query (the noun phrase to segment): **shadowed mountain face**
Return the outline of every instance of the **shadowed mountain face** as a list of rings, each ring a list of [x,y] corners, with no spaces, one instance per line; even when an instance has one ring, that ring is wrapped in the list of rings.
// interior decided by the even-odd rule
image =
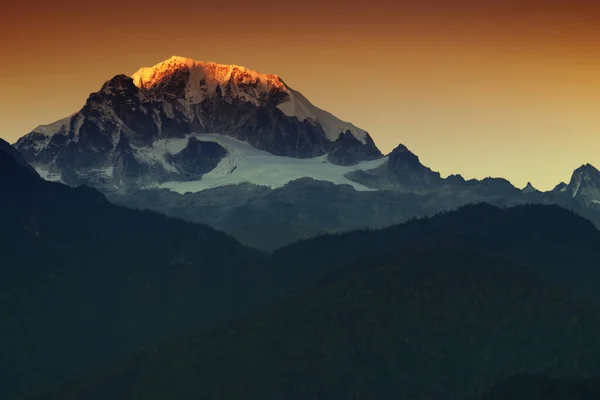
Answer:
[[[338,139],[334,143],[328,155],[327,159],[331,162],[338,165],[353,165],[360,161],[364,161],[376,159],[382,157],[382,155],[369,136],[364,139],[369,143],[368,147],[355,137],[349,129],[345,133],[341,133]]]
[[[570,195],[574,199],[576,199],[586,207],[591,207],[595,205],[600,205],[600,178],[600,172],[596,168],[589,164],[586,164],[577,169],[574,173],[569,184],[564,188],[566,193]]]
[[[182,179],[191,179],[199,177],[213,170],[227,153],[225,149],[216,143],[212,142],[203,142],[194,137],[190,137],[186,147],[182,150],[174,155],[170,156],[170,160],[182,173],[187,176]]]
[[[3,172],[3,178],[7,180],[11,177],[9,175],[29,176],[28,174],[17,167],[24,168],[37,176],[36,172],[11,145],[0,138],[0,166]]]
[[[353,180],[364,184],[369,187],[386,190],[399,190],[407,192],[418,192],[435,190],[441,186],[444,182],[439,173],[435,172],[421,164],[418,157],[410,151],[403,145],[399,145],[390,154],[386,163],[380,167],[376,169],[368,171],[355,171],[348,176]]]
[[[155,213],[134,211],[112,205],[96,190],[86,187],[73,188],[44,181],[32,170],[3,149],[11,149],[6,143],[0,141],[0,299],[0,365],[0,398],[7,399],[35,393],[91,371],[98,366],[109,365],[137,352],[143,346],[203,327],[211,326],[260,302],[260,266],[263,261],[262,255],[241,245],[231,238],[208,227],[167,218]]]
[[[600,308],[575,301],[564,292],[540,282],[528,272],[505,259],[450,251],[402,252],[393,262],[371,262],[346,269],[245,322],[231,324],[220,330],[146,351],[117,369],[70,385],[47,396],[44,400],[99,399],[166,399],[170,398],[221,399],[312,399],[316,398],[467,399],[516,371],[574,376],[600,373],[600,346],[596,333],[600,326]]]

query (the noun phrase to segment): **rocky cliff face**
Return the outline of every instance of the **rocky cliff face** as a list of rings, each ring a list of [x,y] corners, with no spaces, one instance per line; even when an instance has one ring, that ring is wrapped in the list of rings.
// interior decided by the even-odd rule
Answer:
[[[338,165],[353,165],[360,161],[366,161],[376,159],[382,157],[382,155],[375,145],[371,138],[368,136],[365,137],[365,143],[363,143],[354,136],[350,130],[348,130],[344,133],[340,134],[339,138],[334,142],[327,159],[331,162]]]
[[[405,146],[400,143],[388,156],[386,163],[375,169],[367,171],[356,171],[347,175],[349,179],[358,182],[374,189],[391,190],[406,192],[428,192],[439,189],[444,183],[439,173],[433,171],[429,168],[421,164],[420,159]]]

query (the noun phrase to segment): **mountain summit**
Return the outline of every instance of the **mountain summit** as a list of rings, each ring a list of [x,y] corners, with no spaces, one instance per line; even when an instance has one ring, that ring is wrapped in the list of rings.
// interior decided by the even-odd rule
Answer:
[[[234,99],[242,99],[258,106],[263,105],[270,100],[278,103],[287,99],[289,95],[287,88],[278,76],[269,74],[263,74],[241,66],[201,62],[182,57],[174,56],[169,59],[150,67],[143,67],[133,74],[132,78],[135,85],[147,94],[179,98],[191,104],[198,104],[210,97],[218,95],[226,98],[230,101]]]
[[[587,205],[594,204],[600,204],[600,171],[590,164],[585,164],[575,170],[569,183],[566,189],[567,193],[569,193],[573,199],[577,199]]]
[[[139,69],[133,76],[117,75],[105,83],[98,92],[91,94],[80,111],[52,124],[38,127],[17,142],[16,149],[47,178],[60,180],[69,184],[85,183],[99,186],[120,188],[171,180],[201,179],[202,174],[187,170],[186,166],[195,164],[194,160],[186,159],[186,155],[198,156],[198,143],[164,149],[167,139],[186,139],[193,134],[200,135],[208,133],[230,136],[274,155],[296,158],[309,158],[335,153],[328,161],[334,164],[353,165],[360,161],[378,159],[382,155],[367,132],[316,107],[302,95],[285,84],[278,76],[260,73],[241,66],[198,61],[175,56],[156,65]],[[211,148],[208,165],[201,165],[200,171],[208,172],[216,166],[227,150]],[[179,155],[189,145],[195,147]]]
[[[540,191],[533,186],[531,182],[528,182],[526,186],[522,189],[522,192],[527,194],[534,193],[540,193]]]
[[[327,139],[332,142],[336,141],[342,133],[350,132],[356,139],[365,144],[369,136],[367,132],[349,123],[343,121],[311,104],[306,98],[286,85],[277,75],[260,73],[241,66],[198,61],[184,57],[175,56],[151,67],[142,67],[132,77],[134,84],[143,92],[151,97],[166,98],[181,100],[188,107],[216,97],[224,100],[231,104],[240,101],[250,103],[258,107],[275,107],[289,117],[293,117],[301,121],[309,121],[321,126]]]

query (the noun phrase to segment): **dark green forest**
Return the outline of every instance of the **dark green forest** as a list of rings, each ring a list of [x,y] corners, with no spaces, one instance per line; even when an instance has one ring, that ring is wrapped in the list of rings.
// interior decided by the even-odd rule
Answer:
[[[540,282],[527,271],[502,258],[478,256],[470,253],[433,252],[405,252],[397,262],[380,265],[363,265],[350,268],[244,322],[230,324],[216,331],[145,351],[116,371],[74,384],[45,399],[155,399],[178,398],[211,399],[217,398],[280,399],[378,398],[383,399],[469,399],[510,374],[525,372],[569,377],[600,374],[600,343],[596,335],[600,327],[600,308],[571,299],[562,291]]]

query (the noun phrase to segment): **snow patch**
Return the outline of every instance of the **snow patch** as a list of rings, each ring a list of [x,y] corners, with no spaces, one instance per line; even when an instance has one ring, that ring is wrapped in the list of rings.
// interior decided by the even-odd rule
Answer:
[[[168,172],[179,173],[178,169],[166,159],[168,151],[167,152],[166,140],[159,140],[150,147],[137,147],[131,146],[133,150],[135,159],[142,164],[152,165],[159,164]]]
[[[171,103],[167,102],[162,102],[163,110],[168,118],[173,119],[175,118],[173,107]]]
[[[113,176],[114,170],[114,166],[109,166],[104,168],[98,169],[96,170],[99,175],[102,175],[108,178],[112,178]]]
[[[80,135],[80,131],[84,121],[84,116],[80,114],[78,114],[74,117],[75,119],[73,126],[73,141],[78,143]]]
[[[35,128],[32,132],[39,133],[48,136],[52,136],[59,132],[63,127],[67,127],[72,116],[67,117],[47,125],[41,125]]]
[[[296,179],[307,177],[336,184],[345,184],[353,186],[356,190],[365,191],[374,190],[347,179],[344,175],[352,171],[374,169],[385,163],[386,158],[371,161],[367,161],[351,166],[340,166],[329,162],[326,155],[308,159],[300,159],[288,157],[276,156],[265,151],[254,148],[249,144],[231,137],[217,134],[193,134],[181,139],[165,139],[155,142],[152,147],[153,151],[150,157],[156,160],[168,153],[174,154],[185,148],[189,137],[195,137],[202,141],[216,142],[229,152],[214,169],[205,175],[201,180],[185,182],[173,181],[153,185],[148,188],[155,188],[168,189],[182,194],[188,192],[193,193],[212,188],[243,183],[249,183],[274,188],[278,188]]]
[[[572,197],[573,198],[575,198],[579,192],[581,185],[581,176],[578,176],[576,180],[575,187],[573,190]]]
[[[61,174],[59,173],[53,173],[49,171],[46,167],[42,166],[35,166],[34,168],[41,178],[47,181],[63,183]]]
[[[315,106],[305,97],[300,93],[288,87],[289,96],[289,100],[277,106],[285,115],[298,118],[300,120],[307,120],[319,123],[322,127],[328,140],[335,141],[339,138],[340,133],[345,133],[348,129],[361,143],[366,144],[367,132],[357,127],[350,123],[342,121],[330,113]]]

